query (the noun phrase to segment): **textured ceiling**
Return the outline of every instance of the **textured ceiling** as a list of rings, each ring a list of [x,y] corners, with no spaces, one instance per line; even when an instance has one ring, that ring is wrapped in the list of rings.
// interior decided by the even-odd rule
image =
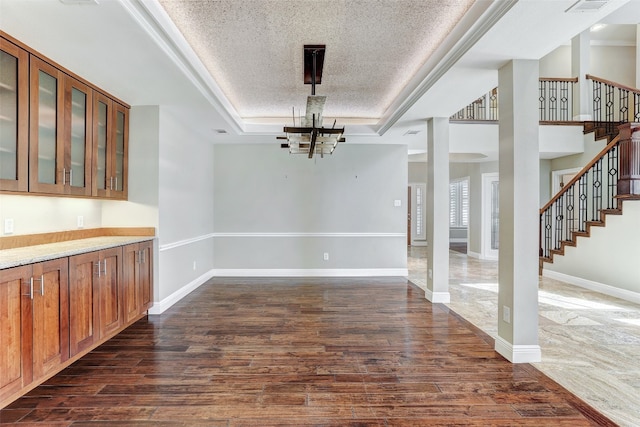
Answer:
[[[218,84],[239,115],[244,120],[291,117],[292,107],[303,112],[312,87],[303,84],[303,44],[327,44],[322,82],[316,89],[316,94],[328,96],[323,116],[378,121],[420,68],[473,4],[473,0],[248,0],[159,0],[162,6]]]

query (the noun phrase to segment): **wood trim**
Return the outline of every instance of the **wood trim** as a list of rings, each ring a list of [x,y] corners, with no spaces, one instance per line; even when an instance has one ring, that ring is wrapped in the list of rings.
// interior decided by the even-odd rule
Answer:
[[[86,80],[62,66],[36,50],[25,44],[1,30],[0,31],[0,37],[4,38],[14,44],[31,54],[46,62],[62,71],[64,73],[85,84],[95,90],[103,93],[127,108],[130,108],[130,105],[108,93]]]
[[[578,81],[578,77],[570,78],[566,78],[546,77],[541,77],[540,76],[539,81],[547,81],[554,82],[552,81],[563,82],[570,82],[577,83]]]
[[[0,250],[3,250],[36,245],[61,242],[88,238],[108,236],[144,236],[155,237],[155,227],[126,227],[122,228],[99,228],[89,229],[71,230],[56,232],[0,237]]]
[[[627,90],[636,94],[640,95],[640,89],[627,86],[614,82],[604,79],[588,74],[586,76],[587,80],[588,79],[602,83],[621,89]]]

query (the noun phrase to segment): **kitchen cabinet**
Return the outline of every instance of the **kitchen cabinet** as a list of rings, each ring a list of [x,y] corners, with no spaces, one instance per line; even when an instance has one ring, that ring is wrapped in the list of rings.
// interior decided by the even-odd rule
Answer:
[[[0,190],[26,192],[28,188],[28,145],[29,85],[29,56],[28,52],[5,39],[0,37]]]
[[[69,278],[70,320],[69,333],[70,351],[72,356],[98,343],[100,339],[116,332],[123,324],[122,298],[120,289],[122,285],[121,274],[122,247],[108,249],[76,255],[69,257]]]
[[[3,270],[0,281],[0,400],[17,392],[32,382],[37,381],[56,371],[69,357],[69,320],[68,265],[67,257],[40,263]]]
[[[152,241],[148,241],[135,244],[128,245],[123,248],[123,283],[125,318],[125,322],[132,322],[151,307],[153,298],[152,278],[153,276],[153,246]]]
[[[93,109],[94,109],[93,129],[94,172],[95,181],[94,190],[94,195],[104,198],[126,199],[128,187],[127,183],[128,173],[128,136],[129,118],[128,109],[99,92],[95,92]]]

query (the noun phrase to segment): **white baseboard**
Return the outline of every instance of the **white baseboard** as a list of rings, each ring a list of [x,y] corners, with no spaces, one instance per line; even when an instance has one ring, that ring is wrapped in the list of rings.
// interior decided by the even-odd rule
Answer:
[[[214,276],[214,270],[210,270],[192,281],[159,302],[154,302],[153,306],[148,311],[149,315],[161,314],[194,290],[203,284],[208,280]]]
[[[381,268],[379,269],[218,269],[214,270],[214,275],[218,277],[404,277],[408,276],[408,269],[404,268],[391,268],[385,269]]]
[[[543,277],[547,277],[564,282],[587,289],[607,295],[625,300],[633,303],[640,304],[640,293],[635,292],[619,288],[582,278],[569,275],[544,268],[543,271]]]
[[[434,292],[429,289],[425,289],[425,298],[429,301],[433,303],[441,303],[446,304],[450,303],[450,293],[448,292]]]
[[[415,246],[424,247],[428,246],[428,242],[425,240],[414,240],[411,242],[411,246]]]
[[[467,255],[470,257],[478,259],[481,259],[481,254],[479,253],[468,250],[467,251]]]
[[[541,361],[541,349],[539,345],[514,345],[499,336],[495,338],[495,350],[512,363],[533,363]]]

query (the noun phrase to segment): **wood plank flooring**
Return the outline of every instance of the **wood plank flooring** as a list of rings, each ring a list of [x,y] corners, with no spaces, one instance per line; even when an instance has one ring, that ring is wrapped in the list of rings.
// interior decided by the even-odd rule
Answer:
[[[0,411],[0,424],[63,426],[310,426],[467,426],[611,426],[611,422],[529,365],[512,365],[494,352],[492,339],[441,304],[431,305],[418,287],[401,278],[297,279],[241,279],[215,278],[206,283],[163,314],[140,321],[25,396]]]

